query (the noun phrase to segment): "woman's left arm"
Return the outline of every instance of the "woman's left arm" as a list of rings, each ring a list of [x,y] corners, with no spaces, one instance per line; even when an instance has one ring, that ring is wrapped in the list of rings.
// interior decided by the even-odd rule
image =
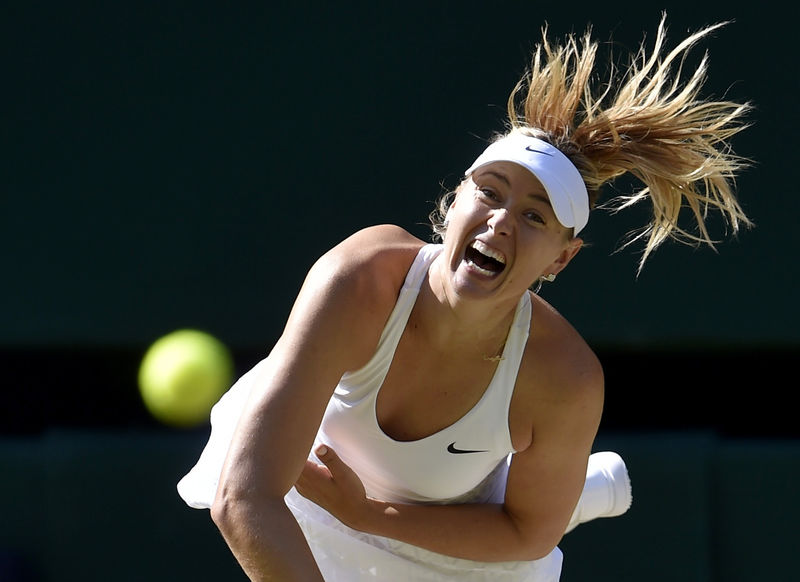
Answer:
[[[353,529],[402,541],[450,556],[486,562],[539,559],[549,554],[563,536],[584,485],[589,454],[599,423],[602,408],[603,388],[602,371],[598,364],[584,367],[581,373],[569,373],[571,383],[537,387],[533,440],[530,446],[514,455],[509,472],[504,504],[416,505],[392,503],[367,498],[356,474],[330,449],[317,453],[324,466],[308,462],[297,485],[298,491],[323,507]]]

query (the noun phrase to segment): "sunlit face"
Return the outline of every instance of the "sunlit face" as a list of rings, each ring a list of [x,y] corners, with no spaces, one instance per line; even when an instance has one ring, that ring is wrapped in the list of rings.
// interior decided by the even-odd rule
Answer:
[[[448,213],[448,225],[445,240],[445,251],[454,289],[459,293],[508,293],[510,297],[517,297],[542,275],[555,274],[562,270],[579,249],[582,243],[581,239],[571,237],[572,230],[560,224],[556,218],[548,197],[540,181],[524,167],[510,162],[495,162],[478,168],[462,185]]]

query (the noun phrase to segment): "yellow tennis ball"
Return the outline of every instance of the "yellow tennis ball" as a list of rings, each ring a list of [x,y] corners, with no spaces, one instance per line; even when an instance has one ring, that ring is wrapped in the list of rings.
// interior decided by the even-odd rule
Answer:
[[[204,332],[186,329],[173,332],[155,341],[146,352],[141,363],[138,376],[140,392],[146,407],[157,420],[170,426],[187,428],[198,425],[208,420],[211,408],[231,384],[233,373],[233,359],[227,347],[216,338]]]

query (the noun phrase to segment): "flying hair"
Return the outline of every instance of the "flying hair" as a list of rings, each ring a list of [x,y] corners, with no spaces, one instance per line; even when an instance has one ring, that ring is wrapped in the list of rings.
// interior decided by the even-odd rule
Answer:
[[[528,72],[515,87],[508,100],[509,128],[546,140],[559,149],[576,165],[586,184],[592,208],[596,205],[602,185],[628,172],[644,185],[633,194],[617,197],[607,205],[616,211],[650,199],[653,217],[643,229],[630,234],[625,246],[642,239],[647,242],[638,269],[661,243],[670,238],[686,243],[716,245],[705,224],[710,210],[718,210],[735,235],[742,225],[752,225],[732,192],[736,173],[750,163],[733,153],[728,140],[748,125],[742,119],[751,108],[748,103],[703,100],[698,96],[707,76],[708,54],[704,54],[698,66],[687,75],[684,68],[688,51],[699,41],[726,23],[718,23],[694,33],[666,53],[666,15],[662,16],[652,49],[648,52],[643,43],[621,75],[612,62],[608,80],[597,88],[592,85],[598,46],[588,29],[580,41],[570,34],[563,45],[551,45],[544,27],[542,43],[536,46]],[[689,208],[697,226],[694,233],[678,224],[682,208]]]

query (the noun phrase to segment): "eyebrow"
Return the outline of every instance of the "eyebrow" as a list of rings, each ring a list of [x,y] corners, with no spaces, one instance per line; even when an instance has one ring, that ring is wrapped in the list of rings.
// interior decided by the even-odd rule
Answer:
[[[491,175],[505,183],[510,189],[511,186],[510,181],[506,175],[500,172],[493,170],[486,170],[482,173],[486,174]]]
[[[529,193],[528,197],[545,203],[552,208],[552,203],[549,197],[545,192],[545,194],[533,193]]]
[[[483,174],[490,175],[500,180],[510,188],[512,187],[510,181],[507,176],[503,173],[495,170],[488,169],[483,172]],[[552,203],[549,197],[546,193],[542,194],[532,192],[528,194],[528,197],[545,203],[552,208]]]

